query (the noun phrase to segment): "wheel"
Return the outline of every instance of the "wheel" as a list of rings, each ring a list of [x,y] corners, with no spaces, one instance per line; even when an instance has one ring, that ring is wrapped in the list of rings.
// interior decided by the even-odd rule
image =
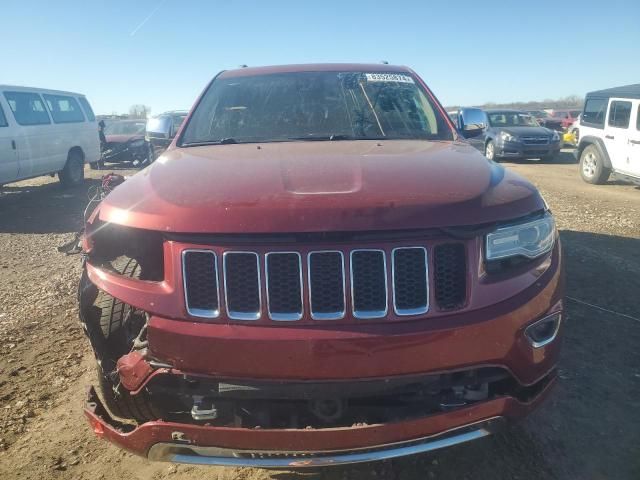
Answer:
[[[99,290],[93,305],[99,310],[99,332],[104,342],[106,354],[97,362],[98,386],[106,407],[113,416],[132,420],[141,423],[161,417],[151,405],[147,394],[144,390],[136,395],[131,395],[128,390],[119,384],[119,377],[116,366],[117,359],[130,352],[134,341],[144,326],[145,319],[135,313],[133,308],[108,294]],[[116,264],[113,267],[124,276],[139,278],[141,273],[140,265],[133,258]]]
[[[114,382],[109,375],[106,374],[98,364],[97,367],[98,385],[100,396],[104,402],[106,408],[111,415],[123,419],[133,420],[140,424],[162,417],[153,408],[144,389],[136,395],[132,395],[123,387]]]
[[[73,187],[82,184],[84,180],[84,159],[81,153],[76,150],[72,150],[69,154],[64,168],[58,174],[59,180],[64,187]]]
[[[147,142],[147,164],[150,164],[154,162],[156,158],[154,148],[150,142]]]
[[[602,184],[609,178],[610,170],[604,164],[604,162],[597,148],[593,145],[588,145],[582,152],[580,158],[580,172],[582,177],[585,182],[593,184]]]
[[[485,155],[487,159],[491,160],[495,160],[495,144],[492,139],[486,144],[485,149]]]

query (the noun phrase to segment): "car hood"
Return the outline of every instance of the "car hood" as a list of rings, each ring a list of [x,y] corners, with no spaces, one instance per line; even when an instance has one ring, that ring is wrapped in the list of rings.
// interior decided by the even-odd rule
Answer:
[[[531,127],[523,126],[517,127],[502,127],[497,130],[511,134],[515,136],[551,136],[552,132],[548,129],[544,127]]]
[[[107,142],[112,143],[126,143],[135,140],[144,139],[144,135],[136,134],[137,135],[123,134],[116,135],[106,135],[105,137]]]
[[[101,203],[100,220],[141,228],[170,232],[195,233],[262,233],[389,230],[475,225],[520,217],[544,208],[544,202],[534,186],[523,178],[486,159],[465,142],[393,141],[286,142],[282,143],[220,145],[170,149],[149,166],[119,186]]]

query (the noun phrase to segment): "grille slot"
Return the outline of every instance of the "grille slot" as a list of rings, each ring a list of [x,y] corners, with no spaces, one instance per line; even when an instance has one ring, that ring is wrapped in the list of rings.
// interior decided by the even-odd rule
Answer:
[[[251,252],[225,252],[223,256],[225,295],[228,316],[232,319],[241,320],[256,320],[260,318],[261,302],[260,277],[258,254]]]
[[[383,250],[365,249],[361,250],[352,250],[350,262],[351,270],[351,288],[353,315],[357,318],[369,319],[384,317],[387,313],[388,295],[385,252]]]
[[[220,315],[219,302],[217,264],[217,257],[214,252],[206,250],[185,250],[183,253],[183,278],[185,293],[185,300],[187,311],[190,315],[206,318],[216,318]]]
[[[392,270],[393,282],[394,310],[397,315],[415,315],[427,312],[429,307],[428,274],[427,251],[422,247],[409,247],[407,248],[397,248],[392,251]]]
[[[273,320],[287,320],[292,321],[301,319],[303,314],[302,291],[302,278],[301,255],[296,252],[273,252],[265,255],[265,268],[267,299],[269,317]]]
[[[549,137],[547,136],[523,136],[521,141],[525,144],[530,145],[542,145],[549,144]]]
[[[441,310],[455,310],[463,307],[466,300],[466,264],[465,245],[458,243],[437,245],[434,250],[435,290],[435,295],[438,305]]]
[[[308,258],[308,271],[309,293],[312,318],[318,320],[333,320],[343,318],[345,314],[345,282],[344,259],[342,252],[338,251],[318,251],[309,253]]]

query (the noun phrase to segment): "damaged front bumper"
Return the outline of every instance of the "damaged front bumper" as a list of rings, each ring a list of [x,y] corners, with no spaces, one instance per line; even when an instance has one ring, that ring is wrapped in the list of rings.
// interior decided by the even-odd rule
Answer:
[[[85,413],[96,434],[132,452],[154,460],[194,464],[272,468],[298,468],[348,464],[387,459],[427,452],[481,438],[492,433],[507,421],[522,418],[541,403],[555,383],[555,373],[551,372],[535,397],[525,401],[509,396],[505,396],[420,418],[381,424],[319,429],[310,428],[288,429],[252,429],[178,423],[159,420],[147,422],[138,426],[121,423],[110,417],[93,388],[88,391]]]

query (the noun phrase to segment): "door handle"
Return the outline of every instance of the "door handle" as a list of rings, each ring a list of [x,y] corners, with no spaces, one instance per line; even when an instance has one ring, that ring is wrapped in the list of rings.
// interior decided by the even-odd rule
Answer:
[[[615,137],[611,135],[605,135],[605,138],[608,139],[613,140]]]
[[[640,141],[634,140],[630,140],[628,141],[632,144],[640,145]]]
[[[16,150],[16,144],[15,140],[11,140],[12,149],[15,150]]]

